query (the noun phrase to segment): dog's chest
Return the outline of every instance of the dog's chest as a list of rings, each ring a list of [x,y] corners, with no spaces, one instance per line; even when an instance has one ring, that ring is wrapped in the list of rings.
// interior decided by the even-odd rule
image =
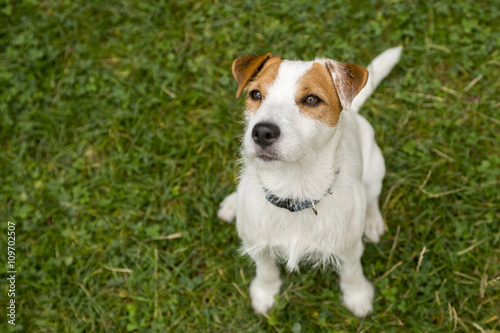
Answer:
[[[338,181],[332,191],[317,204],[318,215],[315,215],[312,209],[307,209],[297,212],[292,212],[275,206],[266,200],[264,191],[252,177],[245,177],[240,183],[238,190],[238,201],[237,224],[239,234],[243,241],[244,250],[248,252],[257,252],[269,249],[288,261],[295,261],[293,264],[306,257],[316,257],[323,259],[336,254],[352,241],[359,238],[363,231],[362,218],[356,216],[361,211],[364,203],[359,199],[365,196],[360,185],[347,184],[342,180]]]

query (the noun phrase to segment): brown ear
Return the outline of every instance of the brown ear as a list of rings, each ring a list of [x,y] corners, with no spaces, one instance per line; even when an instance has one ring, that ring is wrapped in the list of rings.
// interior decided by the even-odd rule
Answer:
[[[347,110],[356,96],[365,86],[369,75],[367,69],[359,65],[348,63],[342,63],[331,60],[327,60],[326,64],[331,73],[340,102],[343,110]]]
[[[235,59],[232,65],[232,72],[234,77],[238,84],[238,89],[236,94],[236,98],[238,98],[243,90],[251,79],[257,74],[264,65],[267,60],[274,56],[270,53],[263,55],[248,55],[239,57]]]

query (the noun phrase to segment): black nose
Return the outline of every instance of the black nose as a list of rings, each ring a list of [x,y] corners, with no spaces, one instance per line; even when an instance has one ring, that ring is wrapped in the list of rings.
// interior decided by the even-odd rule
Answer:
[[[272,145],[280,136],[280,131],[279,127],[273,124],[269,123],[259,123],[254,126],[252,133],[252,137],[255,143],[259,145],[264,147]]]

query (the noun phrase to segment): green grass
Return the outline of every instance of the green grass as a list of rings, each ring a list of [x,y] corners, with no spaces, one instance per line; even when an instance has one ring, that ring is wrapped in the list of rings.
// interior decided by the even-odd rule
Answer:
[[[495,332],[500,330],[500,103],[500,7],[497,1],[294,1],[288,2],[204,1],[70,1],[3,0],[0,5],[0,228],[2,243],[2,279],[6,273],[7,220],[16,222],[17,326],[6,324],[7,283],[1,283],[0,330],[27,332],[439,332]],[[374,314],[360,321],[341,306],[337,275],[329,270],[284,274],[285,282],[277,305],[267,317],[252,314],[247,289],[255,270],[249,259],[241,256],[235,225],[222,223],[214,216],[219,202],[236,187],[238,142],[242,131],[242,101],[234,100],[236,85],[230,71],[232,59],[243,54],[272,52],[285,58],[310,60],[317,56],[367,65],[380,51],[399,45],[406,47],[401,61],[361,111],[376,128],[376,138],[383,151],[388,171],[380,201],[389,230],[378,245],[367,244],[363,260],[366,275],[377,286]]]

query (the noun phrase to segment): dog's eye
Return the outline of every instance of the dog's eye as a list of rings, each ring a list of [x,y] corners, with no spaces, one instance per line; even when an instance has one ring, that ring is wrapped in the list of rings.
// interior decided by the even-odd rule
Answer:
[[[308,95],[303,102],[305,104],[311,106],[315,106],[321,102],[321,100],[316,96],[312,95]]]
[[[259,90],[252,90],[249,95],[250,95],[251,99],[255,101],[263,100],[262,99],[262,98],[261,94]]]

